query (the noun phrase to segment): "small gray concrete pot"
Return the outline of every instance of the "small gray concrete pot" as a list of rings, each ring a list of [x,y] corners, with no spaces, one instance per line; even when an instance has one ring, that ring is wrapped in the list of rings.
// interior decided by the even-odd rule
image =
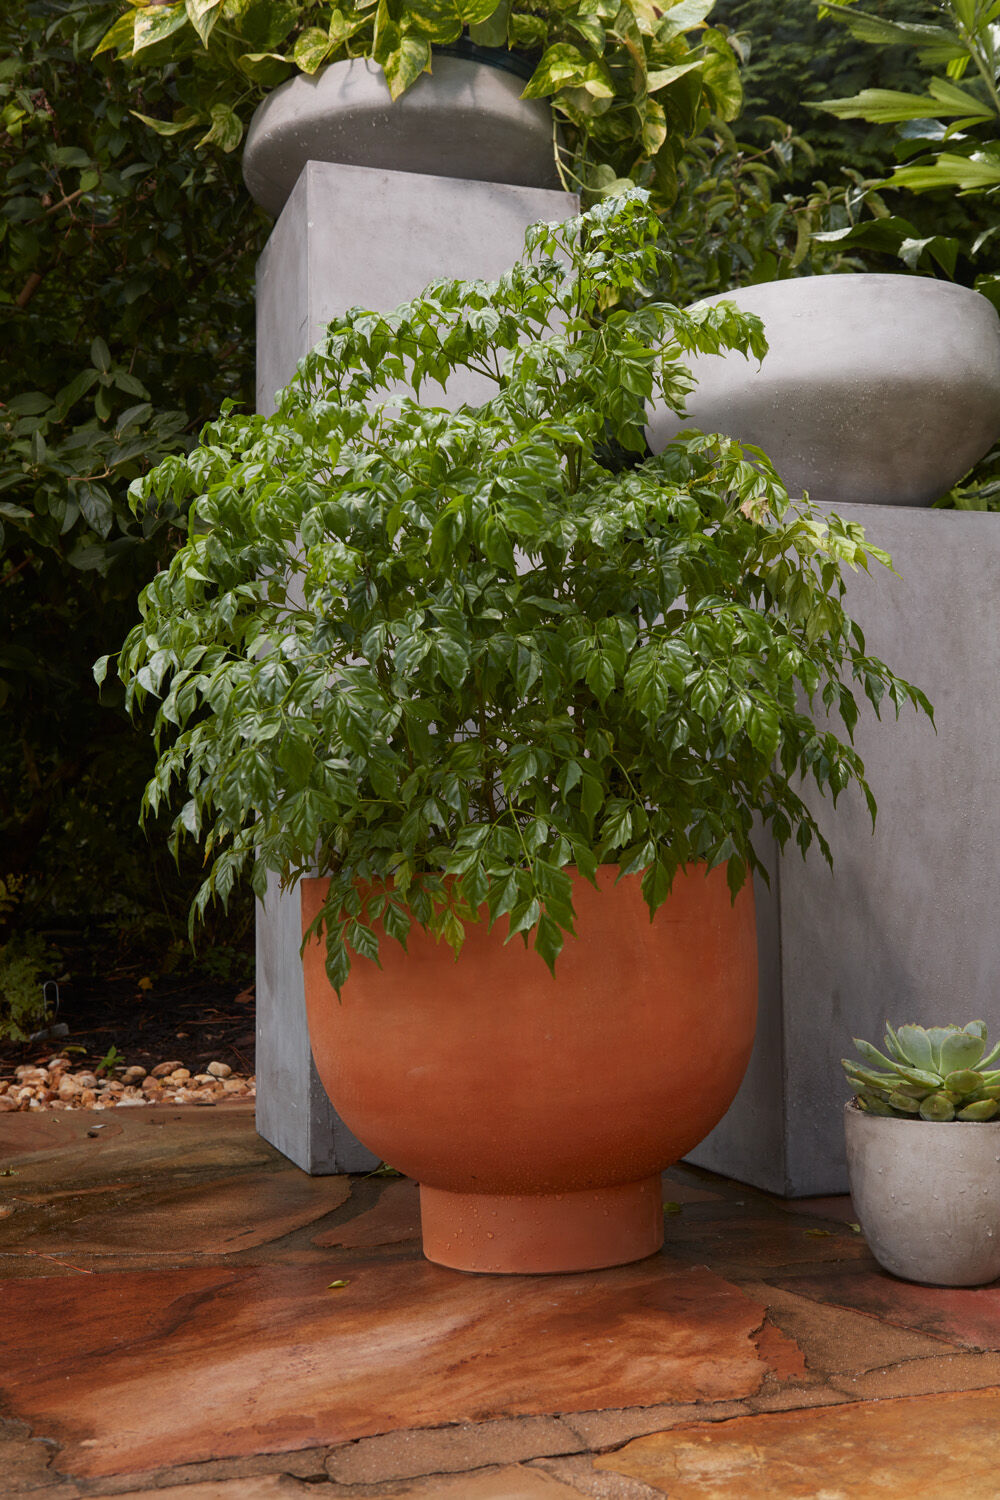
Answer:
[[[1000,1278],[1000,1121],[938,1123],[870,1115],[851,1103],[844,1110],[850,1188],[859,1223],[875,1258],[888,1272],[910,1281],[945,1286],[980,1286]]]
[[[400,98],[393,102],[380,66],[362,57],[333,63],[312,76],[299,75],[282,84],[259,105],[248,130],[243,159],[244,179],[253,198],[270,213],[278,216],[307,160],[557,190],[560,185],[554,162],[552,112],[542,100],[520,98],[525,81],[511,72],[463,57],[434,54],[432,74],[422,74]]]
[[[819,503],[867,503],[924,506],[942,496],[1000,437],[1000,318],[986,298],[964,287],[924,277],[876,274],[837,274],[756,285],[705,299],[699,305],[727,300],[763,319],[769,350],[760,367],[736,353],[698,357],[691,363],[698,385],[687,401],[687,421],[662,406],[652,412],[647,432],[651,448],[658,453],[684,426],[725,433],[765,449],[793,496],[805,490]]]

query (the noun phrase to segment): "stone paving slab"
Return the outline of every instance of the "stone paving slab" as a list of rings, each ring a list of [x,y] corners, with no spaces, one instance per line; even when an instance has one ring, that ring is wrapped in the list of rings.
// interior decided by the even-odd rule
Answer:
[[[249,1106],[212,1110],[160,1106],[125,1111],[92,1136],[93,1115],[0,1116],[0,1189],[0,1500],[153,1500],[276,1500],[303,1494],[318,1500],[611,1500],[757,1500],[851,1500],[871,1496],[998,1500],[1000,1482],[980,1477],[999,1462],[984,1412],[1000,1431],[1000,1286],[967,1292],[914,1287],[881,1274],[856,1232],[848,1198],[791,1205],[686,1166],[672,1169],[665,1181],[667,1253],[615,1271],[563,1277],[471,1277],[428,1264],[420,1255],[416,1185],[401,1178],[309,1179],[256,1136]],[[917,1432],[925,1484],[880,1455],[912,1446]]]
[[[685,1427],[635,1440],[619,1452],[596,1459],[593,1467],[637,1479],[674,1500],[848,1500],[864,1495],[866,1499],[901,1500],[909,1496],[932,1500],[960,1494],[964,1500],[997,1500],[1000,1458],[1000,1388],[980,1392],[850,1404],[818,1410],[740,1417],[728,1422]]]
[[[786,1290],[815,1301],[864,1313],[891,1325],[939,1337],[971,1349],[1000,1351],[1000,1282],[984,1288],[952,1288],[924,1286],[899,1280],[879,1269],[865,1266],[846,1274],[833,1268],[827,1273],[782,1277],[775,1283]]]
[[[329,1268],[296,1266],[216,1267],[8,1281],[4,1287],[7,1357],[19,1374],[6,1399],[11,1412],[61,1444],[73,1474],[98,1475],[242,1454],[337,1443],[401,1428],[638,1404],[731,1398],[756,1392],[768,1368],[752,1342],[765,1310],[710,1272],[655,1257],[638,1265],[584,1276],[507,1279],[468,1277],[416,1259],[392,1263],[337,1262],[335,1278],[348,1284],[331,1289]],[[61,1329],[56,1349],[37,1339],[37,1326]],[[537,1364],[525,1353],[544,1350]]]

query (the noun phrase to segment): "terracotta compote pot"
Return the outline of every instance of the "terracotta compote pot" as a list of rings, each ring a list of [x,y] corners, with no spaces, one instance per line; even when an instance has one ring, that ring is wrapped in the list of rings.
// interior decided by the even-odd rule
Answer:
[[[757,976],[753,894],[749,880],[732,904],[723,866],[709,873],[698,865],[678,874],[670,897],[651,924],[637,875],[615,882],[616,868],[600,868],[600,891],[575,877],[576,939],[568,937],[553,978],[538,956],[516,939],[505,946],[506,923],[470,925],[459,957],[414,926],[405,952],[392,940],[381,943],[381,967],[356,957],[339,1002],[326,978],[322,943],[313,940],[304,951],[305,985],[313,1054],[324,1086],[347,1124],[370,1149],[420,1183],[423,1247],[428,1259],[454,1268],[485,1272],[566,1272],[625,1263],[655,1253],[664,1239],[660,1172],[691,1149],[722,1117],[739,1087],[750,1055],[755,1027]],[[302,881],[303,931],[322,907],[326,881]]]

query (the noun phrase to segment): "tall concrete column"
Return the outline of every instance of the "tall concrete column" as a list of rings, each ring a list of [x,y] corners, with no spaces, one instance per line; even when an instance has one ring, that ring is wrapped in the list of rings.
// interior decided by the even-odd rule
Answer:
[[[850,1093],[839,1064],[856,1035],[880,1044],[885,1021],[937,1024],[985,1018],[991,1035],[1000,1040],[1000,927],[996,912],[1000,802],[1000,515],[853,503],[829,508],[864,526],[870,540],[891,553],[898,577],[878,566],[850,578],[846,607],[864,630],[868,650],[925,691],[935,707],[937,730],[907,707],[897,724],[891,705],[883,707],[881,723],[866,709],[855,738],[880,809],[874,836],[862,797],[851,789],[833,807],[806,788],[804,794],[829,841],[835,862],[832,874],[819,854],[771,857],[772,891],[758,890],[761,967],[761,1015],[757,1043],[744,1085],[726,1117],[689,1160],[788,1197],[844,1192],[847,1187],[841,1110]]]
[[[546,189],[309,161],[300,175],[261,257],[257,283],[258,410],[273,412],[276,392],[293,376],[298,360],[317,342],[327,321],[354,305],[386,311],[419,293],[428,282],[439,277],[496,278],[521,255],[525,227],[538,220],[562,220],[579,211],[575,196]],[[299,948],[301,934],[298,893],[283,895],[273,880],[257,914],[257,1127],[261,1135],[305,1170],[315,1174],[370,1170],[377,1161],[351,1134],[331,1106],[316,1073],[309,1045]],[[435,391],[428,399],[452,406],[486,398],[486,382],[472,375],[450,381],[446,396]]]

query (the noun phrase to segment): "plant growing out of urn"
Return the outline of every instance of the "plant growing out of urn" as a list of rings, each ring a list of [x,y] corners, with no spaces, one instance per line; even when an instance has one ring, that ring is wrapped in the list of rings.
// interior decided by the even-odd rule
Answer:
[[[1000,1054],[1000,1043],[989,1050],[986,1023],[977,1019],[964,1026],[885,1025],[884,1053],[862,1039],[854,1039],[863,1064],[845,1059],[842,1064],[856,1095],[844,1111],[849,1179],[856,1213],[874,1256],[885,1269],[902,1278],[936,1285],[977,1286],[1000,1278],[1000,1068],[990,1068]]]
[[[250,867],[259,893],[269,869],[291,884],[319,866],[333,875],[326,916],[332,980],[347,979],[351,950],[373,955],[378,944],[355,895],[358,880],[394,882],[378,918],[400,940],[414,921],[461,946],[459,914],[489,903],[491,921],[507,914],[551,965],[572,922],[563,868],[612,860],[626,873],[642,871],[652,913],[688,861],[727,862],[734,890],[759,863],[750,833],[756,815],[785,843],[826,845],[794,782],[800,772],[835,797],[854,781],[875,808],[858,754],[802,710],[797,690],[837,710],[850,732],[858,715],[855,694],[931,710],[921,693],[872,656],[841,606],[841,564],[889,563],[858,526],[789,501],[766,457],[719,436],[687,435],[657,457],[644,457],[645,401],[654,393],[680,408],[688,386],[683,357],[692,351],[764,352],[759,323],[724,304],[691,313],[657,301],[631,308],[625,300],[657,272],[659,224],[638,190],[565,223],[530,228],[525,259],[496,284],[441,281],[390,315],[350,310],[302,363],[273,417],[245,416],[229,407],[192,452],[169,459],[131,488],[140,509],[170,499],[191,509],[190,540],[142,594],[142,616],[116,660],[132,708],[157,698],[155,731],[162,753],[143,806],[155,814],[176,786],[187,793],[172,835],[200,839],[212,862],[194,910],[227,897],[238,874]],[[480,406],[447,411],[413,398],[459,369],[481,374],[495,393]]]
[[[783,844],[827,846],[797,784],[806,775],[834,798],[852,784],[875,806],[849,735],[859,713],[857,697],[930,711],[924,696],[873,656],[843,609],[841,568],[888,562],[856,525],[790,500],[765,456],[723,436],[688,434],[653,458],[644,449],[645,404],[653,395],[682,406],[692,351],[763,352],[760,323],[723,304],[687,312],[639,296],[658,271],[660,223],[636,190],[566,223],[529,229],[524,259],[495,283],[442,281],[387,316],[354,309],[334,321],[268,418],[225,411],[192,453],[168,460],[132,490],[138,507],[170,502],[190,507],[189,541],[143,594],[141,618],[117,659],[131,706],[155,698],[159,760],[144,803],[153,813],[182,793],[172,837],[201,840],[209,867],[194,913],[227,896],[244,871],[260,895],[271,870],[290,888],[304,880],[307,938],[323,933],[330,993],[310,1001],[314,1027],[361,1025],[366,1042],[331,1049],[379,1066],[400,1051],[390,1098],[418,1087],[433,1119],[419,1146],[400,1145],[384,1104],[368,1110],[369,1082],[319,1068],[343,1116],[369,1146],[421,1180],[425,1221],[454,1210],[434,1257],[476,1269],[572,1268],[524,1246],[523,1214],[507,1236],[514,1249],[470,1249],[470,1197],[503,1224],[514,1201],[565,1225],[566,1198],[605,1224],[626,1195],[634,1229],[574,1264],[605,1264],[651,1252],[662,1235],[657,1173],[715,1124],[736,1091],[751,1048],[756,979],[748,872],[761,867],[751,836],[759,821]],[[474,1015],[473,1032],[491,1037],[482,1077],[452,1121],[443,1118],[453,1067],[428,1060],[436,1035]],[[464,1160],[477,1129],[475,1098],[509,1065],[510,1128],[485,1130],[487,1164],[460,1183],[437,1158],[444,1136]],[[644,1145],[619,1120],[622,1099],[581,1093],[579,1047],[597,1038],[601,1084],[635,1100]],[[710,1027],[721,1081],[709,1104],[681,1039]],[[456,371],[483,379],[483,404],[445,411],[429,402]],[[611,1141],[613,1161],[579,1168],[563,1129],[577,1115],[595,1150]],[[546,1061],[526,1065],[528,1101],[510,1061],[533,1026]],[[606,1049],[632,1046],[638,1076],[623,1088]],[[629,941],[601,988],[595,978],[618,928]],[[563,1022],[550,1016],[562,971],[575,977]],[[460,977],[454,1015],[439,1014],[451,970]],[[322,979],[317,945],[308,943],[306,973]],[[677,921],[649,921],[668,900]],[[633,991],[643,995],[637,1020],[626,1013]],[[721,1019],[731,991],[739,1024]],[[598,929],[598,952],[579,957]]]
[[[929,1028],[911,1024],[894,1029],[887,1021],[883,1053],[865,1040],[854,1038],[854,1044],[864,1064],[845,1058],[842,1064],[849,1082],[855,1087],[858,1107],[873,1115],[892,1118],[912,1118],[941,1123],[953,1121],[990,1121],[1000,1110],[1000,1068],[990,1070],[989,1066],[1000,1054],[1000,1042],[987,1052],[987,1025],[979,1019],[961,1028],[953,1024]]]
[[[530,0],[426,0],[404,5],[388,0],[296,0],[280,4],[273,0],[171,0],[158,6],[127,6],[96,49],[112,51],[139,71],[188,64],[175,77],[183,103],[171,120],[141,117],[163,136],[198,130],[203,145],[232,152],[243,140],[246,111],[282,85],[320,79],[323,70],[358,65],[351,75],[351,90],[362,88],[365,64],[385,79],[385,102],[401,100],[416,84],[423,89],[437,62],[458,48],[471,61],[490,55],[521,74],[507,102],[485,128],[503,131],[511,122],[518,98],[544,102],[552,111],[545,132],[565,187],[596,196],[613,194],[632,181],[649,189],[661,207],[673,201],[684,144],[712,118],[734,120],[743,102],[736,52],[725,31],[706,24],[713,0],[694,0],[683,6],[659,7],[642,0],[563,0],[556,6],[539,6]],[[291,128],[281,150],[294,156],[299,148]],[[335,111],[352,105],[331,90],[328,103]],[[354,161],[353,155],[323,156],[312,141],[314,159]],[[450,173],[446,156],[421,170]]]

